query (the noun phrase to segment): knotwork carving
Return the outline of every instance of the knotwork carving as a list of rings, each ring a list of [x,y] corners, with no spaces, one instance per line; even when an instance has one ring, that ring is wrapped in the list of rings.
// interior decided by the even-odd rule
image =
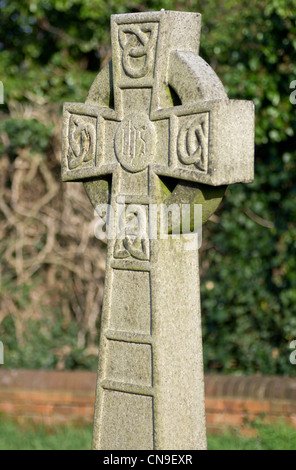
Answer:
[[[119,28],[119,42],[123,51],[122,60],[122,65],[125,72],[130,78],[141,78],[147,75],[150,70],[152,70],[154,59],[154,55],[157,32],[157,25],[124,25]]]
[[[95,154],[95,150],[96,140],[95,138],[96,134],[95,125],[85,122],[85,118],[75,115],[71,115],[69,122],[69,141],[68,164],[70,171],[78,167],[83,163],[88,162],[93,158]]]
[[[141,260],[149,260],[149,241],[147,235],[146,212],[144,206],[134,205],[130,205],[121,213],[120,222],[120,232],[118,238],[115,243],[114,253],[114,257],[123,259],[131,256],[134,258]]]
[[[203,171],[207,171],[208,149],[208,114],[201,114],[196,117],[185,122],[179,131],[177,147],[178,155],[181,162],[187,165],[194,164],[199,169]]]

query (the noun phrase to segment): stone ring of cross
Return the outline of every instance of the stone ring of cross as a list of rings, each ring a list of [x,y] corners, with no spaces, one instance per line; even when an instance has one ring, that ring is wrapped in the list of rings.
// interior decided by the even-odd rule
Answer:
[[[201,220],[206,221],[217,208],[229,183],[252,181],[253,169],[248,157],[253,143],[253,102],[229,100],[220,79],[211,68],[198,54],[200,15],[171,12],[155,12],[143,14],[129,15],[128,24],[126,15],[114,15],[112,22],[112,39],[113,59],[98,75],[91,88],[84,105],[65,105],[63,181],[84,180],[85,189],[94,207],[109,199],[110,179],[119,163],[123,171],[121,176],[129,180],[129,175],[149,169],[150,174],[158,175],[158,182],[153,186],[154,198],[158,203],[173,204],[202,204],[203,214]],[[97,142],[88,141],[88,148],[94,148],[91,160],[74,162],[69,141],[73,140],[70,123],[74,116],[84,118],[86,135]],[[195,28],[195,33],[190,41],[182,29],[189,17]],[[125,49],[131,43],[144,51],[139,55]],[[171,26],[170,43],[166,40],[165,29]],[[125,73],[125,67],[127,61],[134,72]],[[139,70],[145,70],[145,75],[138,78]],[[145,181],[146,193],[151,182]],[[81,139],[81,154],[85,144]],[[145,180],[141,175],[137,180]]]

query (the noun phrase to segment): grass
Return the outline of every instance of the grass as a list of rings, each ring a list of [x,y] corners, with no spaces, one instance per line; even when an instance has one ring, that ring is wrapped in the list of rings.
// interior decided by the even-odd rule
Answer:
[[[89,450],[91,446],[91,441],[92,431],[91,426],[72,427],[60,426],[50,428],[40,425],[32,424],[20,425],[6,418],[2,417],[0,421],[0,450]],[[257,433],[257,437],[251,437],[241,436],[238,431],[234,431],[218,435],[208,435],[208,446],[209,450],[296,450],[296,430],[282,423],[274,426],[268,426],[258,423],[255,427]]]
[[[230,432],[219,435],[212,435],[208,436],[208,448],[211,450],[296,450],[296,430],[293,428],[283,423],[279,423],[276,425],[270,426],[259,424],[253,428],[257,431],[256,437],[248,437],[242,436],[237,432]]]
[[[81,426],[83,427],[69,426],[45,427],[46,426],[33,424],[20,425],[10,420],[1,417],[0,426],[0,450],[89,450],[91,446],[92,434],[91,426]]]

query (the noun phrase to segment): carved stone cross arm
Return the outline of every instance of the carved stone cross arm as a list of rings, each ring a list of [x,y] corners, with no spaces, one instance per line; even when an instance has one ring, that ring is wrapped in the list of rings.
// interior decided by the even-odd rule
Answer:
[[[198,55],[201,23],[201,14],[162,11],[111,16],[112,60],[97,76],[84,104],[64,104],[62,167],[62,181],[82,181],[93,206],[109,202],[115,213],[122,212],[147,227],[150,223],[150,204],[203,204],[203,223],[219,205],[227,184],[252,181],[254,172],[254,107],[251,101],[229,100],[221,82],[209,65]],[[146,236],[134,236],[132,231],[108,241],[107,265],[102,320],[93,447],[101,449],[193,449],[206,447],[198,263],[197,253],[185,250],[185,240],[151,238],[146,230]]]
[[[253,165],[254,107],[252,101],[229,100],[219,79],[206,62],[198,54],[201,16],[197,14],[169,12],[159,12],[127,15],[114,15],[111,20],[112,32],[112,62],[100,73],[92,86],[85,104],[65,104],[64,111],[63,165],[62,172],[63,181],[81,180],[113,173],[119,163],[127,171],[137,173],[149,167],[157,174],[215,186],[253,181]]]

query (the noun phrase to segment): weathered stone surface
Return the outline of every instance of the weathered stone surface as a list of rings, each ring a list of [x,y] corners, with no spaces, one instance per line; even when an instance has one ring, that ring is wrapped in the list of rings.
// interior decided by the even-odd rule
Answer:
[[[93,443],[94,449],[205,449],[206,445],[198,254],[198,234],[185,232],[182,236],[168,235],[162,231],[161,217],[151,229],[154,205],[177,206],[201,204],[203,208],[203,223],[214,212],[221,200],[228,184],[253,181],[254,125],[254,108],[251,102],[228,99],[222,84],[212,69],[198,55],[201,20],[200,14],[163,11],[111,16],[112,44],[112,61],[99,73],[90,90],[85,104],[65,104],[64,109],[62,175],[63,181],[84,181],[86,191],[93,205],[110,203],[108,215],[109,225],[118,219],[120,230],[108,243],[107,264],[102,319]],[[165,229],[169,234],[179,229],[180,221],[176,223],[172,215]],[[181,223],[192,230],[194,222],[190,213]]]

